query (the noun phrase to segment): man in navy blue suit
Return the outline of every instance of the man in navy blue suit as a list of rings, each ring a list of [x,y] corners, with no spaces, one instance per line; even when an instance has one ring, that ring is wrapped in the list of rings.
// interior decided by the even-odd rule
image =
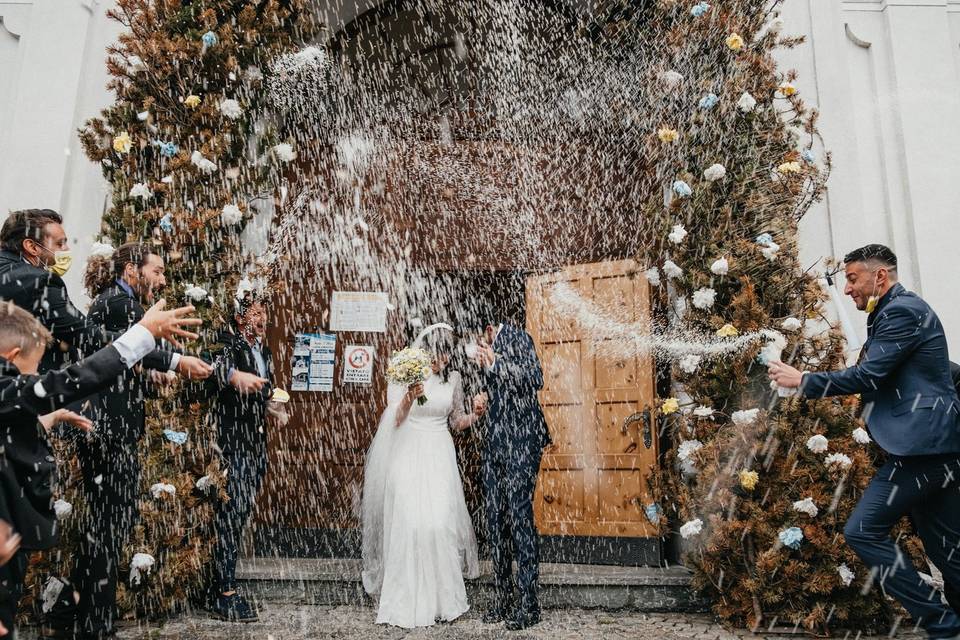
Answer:
[[[940,320],[927,303],[897,282],[897,258],[888,247],[870,244],[845,256],[846,294],[852,297],[858,309],[868,311],[868,337],[856,366],[833,372],[802,372],[778,361],[769,364],[769,376],[781,387],[799,388],[804,397],[813,398],[861,393],[864,419],[875,442],[889,454],[889,460],[877,471],[844,528],[845,539],[871,571],[870,581],[878,577],[886,593],[898,599],[931,639],[960,637],[960,618],[953,609],[941,603],[940,594],[923,584],[916,570],[889,535],[892,528],[903,516],[910,516],[931,560],[941,571],[947,584],[960,584],[960,476],[960,404],[952,377],[946,338]]]
[[[533,515],[533,497],[543,449],[551,440],[537,393],[543,386],[543,375],[532,339],[524,330],[509,324],[487,325],[482,343],[478,346],[477,361],[485,370],[486,393],[474,401],[487,404],[487,436],[483,446],[483,466],[482,471],[489,544],[494,568],[496,595],[494,603],[484,616],[484,622],[494,623],[506,620],[507,630],[521,630],[541,621],[537,591],[538,577],[538,538]],[[513,560],[517,563],[516,583],[518,598],[514,599]]]

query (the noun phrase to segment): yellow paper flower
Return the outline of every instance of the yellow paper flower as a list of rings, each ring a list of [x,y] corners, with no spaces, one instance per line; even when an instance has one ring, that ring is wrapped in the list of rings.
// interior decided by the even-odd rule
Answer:
[[[782,174],[797,173],[802,172],[802,167],[798,162],[792,161],[794,162],[788,162],[781,164],[778,168],[778,172]]]
[[[201,104],[201,100],[199,96],[195,95],[190,95],[184,99],[184,105],[190,108],[196,108]]]
[[[734,337],[740,334],[738,330],[734,325],[727,323],[716,332],[717,337]]]
[[[113,139],[113,149],[118,153],[129,153],[132,147],[132,139],[127,131],[123,131]]]
[[[726,42],[727,46],[732,50],[739,51],[743,48],[744,44],[744,40],[740,35],[736,33],[732,33],[727,37]]]
[[[675,141],[679,138],[679,133],[674,129],[665,127],[659,129],[657,135],[661,142],[666,143],[671,143]]]
[[[797,92],[797,88],[789,82],[785,82],[779,85],[778,89],[781,94],[787,97],[794,96]]]
[[[679,409],[679,402],[677,398],[667,398],[663,403],[661,407],[661,412],[665,415],[671,414],[677,412]]]
[[[742,488],[748,491],[753,491],[756,487],[759,480],[758,472],[743,470],[739,472],[739,481]]]

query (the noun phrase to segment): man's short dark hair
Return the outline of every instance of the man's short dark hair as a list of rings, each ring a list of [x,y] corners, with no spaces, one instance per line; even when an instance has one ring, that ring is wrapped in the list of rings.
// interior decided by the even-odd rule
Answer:
[[[880,264],[892,271],[897,271],[897,258],[891,249],[884,245],[878,244],[870,244],[850,252],[844,258],[844,263],[847,264],[858,262],[872,262]]]
[[[0,245],[8,251],[21,252],[23,241],[29,238],[38,242],[43,242],[46,225],[51,223],[62,224],[63,220],[61,215],[51,209],[26,209],[10,212],[0,231]]]

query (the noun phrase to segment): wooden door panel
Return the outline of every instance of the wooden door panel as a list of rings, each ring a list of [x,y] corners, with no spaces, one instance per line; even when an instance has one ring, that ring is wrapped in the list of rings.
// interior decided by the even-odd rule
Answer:
[[[544,470],[539,477],[541,499],[544,518],[551,522],[568,523],[578,523],[583,521],[585,510],[585,493],[584,470],[580,469],[554,469]]]
[[[545,416],[550,429],[553,444],[550,450],[550,454],[575,454],[583,450],[583,427],[580,417],[582,410],[579,405],[562,405],[558,404],[544,407]]]
[[[566,397],[575,397],[581,393],[581,346],[579,342],[569,342],[567,343],[547,343],[543,345],[540,357],[544,378],[544,391],[550,393],[557,393]]]

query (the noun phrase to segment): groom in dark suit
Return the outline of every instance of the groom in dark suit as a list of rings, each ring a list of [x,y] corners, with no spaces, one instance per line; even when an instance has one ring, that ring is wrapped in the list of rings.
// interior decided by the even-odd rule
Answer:
[[[798,388],[807,399],[861,393],[864,418],[875,442],[889,454],[889,459],[874,476],[843,529],[846,541],[872,572],[868,580],[879,580],[887,594],[895,596],[931,638],[953,638],[960,635],[960,618],[952,608],[941,603],[940,594],[924,585],[915,569],[890,536],[891,529],[904,516],[910,516],[933,564],[940,569],[947,585],[960,585],[960,554],[955,552],[960,542],[960,402],[954,385],[943,326],[929,304],[897,282],[897,258],[887,246],[868,245],[845,256],[846,290],[860,310],[868,311],[868,336],[857,365],[843,370],[826,372],[801,372],[780,362],[769,363],[770,377],[781,387]]]
[[[475,399],[479,404],[487,403],[487,435],[483,450],[483,482],[489,541],[494,569],[496,596],[493,607],[484,616],[484,622],[493,623],[505,620],[508,630],[521,630],[541,621],[537,591],[538,577],[538,538],[533,515],[533,496],[543,448],[551,441],[537,393],[543,386],[543,376],[532,339],[524,330],[506,323],[487,326],[477,352],[477,361],[485,370],[486,392]],[[516,586],[519,598],[514,600],[513,559],[517,564]]]

